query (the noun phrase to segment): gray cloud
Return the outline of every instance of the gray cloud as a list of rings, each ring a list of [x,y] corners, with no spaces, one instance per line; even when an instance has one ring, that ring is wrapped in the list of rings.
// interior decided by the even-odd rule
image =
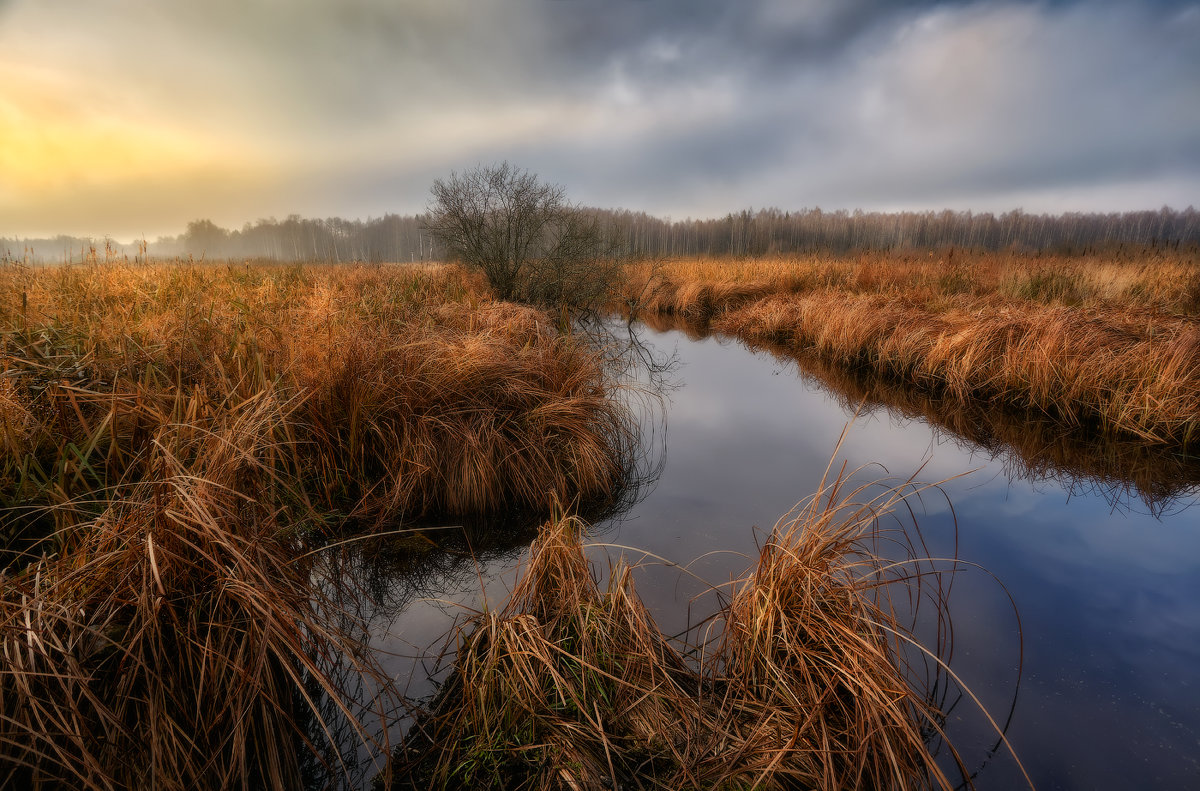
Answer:
[[[359,215],[421,209],[432,176],[505,157],[565,185],[578,200],[682,216],[766,205],[884,208],[1011,208],[1004,201],[1025,200],[1027,209],[1140,208],[1158,184],[1163,194],[1152,205],[1200,201],[1200,6],[1175,2],[963,3],[812,0],[417,0],[400,4],[378,0],[232,0],[48,4],[0,1],[0,48],[71,74],[116,112],[154,114],[272,164],[279,180],[254,191],[260,216],[295,212]]]
[[[914,9],[873,26],[860,24],[836,51],[815,60],[802,54],[788,67],[760,70],[755,59],[731,55],[723,65],[685,70],[684,88],[721,77],[734,98],[728,109],[683,129],[664,120],[639,136],[559,142],[538,141],[495,151],[565,176],[566,184],[583,184],[588,201],[638,206],[626,196],[635,192],[653,209],[675,214],[713,212],[753,204],[934,208],[974,199],[977,208],[1004,209],[1001,201],[1028,198],[1034,211],[1071,209],[1069,202],[1048,200],[1057,184],[1076,201],[1090,187],[1110,202],[1125,184],[1170,183],[1171,189],[1150,204],[1194,202],[1200,195],[1200,52],[1193,46],[1200,17],[1188,9],[990,4]],[[679,98],[673,90],[642,81],[635,83],[648,97]],[[1109,208],[1133,208],[1142,204],[1117,202]],[[1104,208],[1103,202],[1086,202],[1081,208]],[[1140,188],[1130,200],[1146,200]],[[703,92],[694,101],[703,111]]]

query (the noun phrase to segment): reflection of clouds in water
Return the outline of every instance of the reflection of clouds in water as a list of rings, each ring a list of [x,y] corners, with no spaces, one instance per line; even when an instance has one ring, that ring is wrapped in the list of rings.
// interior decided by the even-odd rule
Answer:
[[[1079,498],[1062,510],[1070,512],[1070,518],[1046,509],[1028,514],[1025,523],[1012,526],[1038,542],[1037,558],[1045,563],[1046,570],[1057,568],[1069,573],[1103,575],[1113,581],[1135,577],[1152,583],[1157,575],[1200,571],[1200,531],[1189,513],[1177,520],[1160,521],[1149,515],[1124,513],[1108,509],[1107,503]]]
[[[1135,787],[1139,778],[1159,787],[1178,787],[1195,774],[1200,716],[1200,533],[1194,512],[1168,515],[1161,521],[1128,507],[1117,510],[1098,494],[1071,495],[1056,481],[1010,481],[1002,461],[931,430],[925,420],[902,418],[882,409],[858,418],[839,454],[850,467],[880,461],[893,477],[906,478],[924,464],[917,480],[934,483],[976,467],[978,471],[944,484],[958,522],[957,544],[947,500],[934,490],[913,505],[931,554],[979,564],[988,571],[967,568],[955,577],[949,607],[955,634],[954,669],[1000,720],[1006,717],[1013,693],[1020,640],[1006,592],[987,572],[994,573],[1015,597],[1024,629],[1026,668],[1010,736],[1039,788]],[[684,564],[713,551],[691,569],[714,584],[745,571],[764,531],[817,485],[852,409],[772,359],[735,346],[679,338],[684,386],[670,396],[666,467],[649,496],[611,525],[600,524],[592,541],[637,547]],[[431,595],[478,609],[483,599],[473,565],[467,560],[425,575],[404,612],[380,615],[377,646],[403,654],[441,646],[441,637],[463,609],[418,598]],[[712,611],[711,600],[692,601],[704,585],[650,559],[637,575],[638,591],[666,633],[674,633],[692,621]],[[951,736],[978,762],[995,739],[983,718],[963,701],[951,716]],[[492,607],[504,601],[520,553],[513,551],[483,562],[484,591]],[[978,780],[983,791],[1021,786],[1014,764],[999,756]],[[398,657],[388,667],[402,685],[416,671],[410,694],[430,692],[420,661]],[[608,557],[642,558],[640,552],[595,546],[587,554],[603,577]],[[870,466],[856,478],[866,483],[883,472]]]
[[[1195,770],[1194,752],[1200,730],[1195,689],[1200,658],[1200,533],[1189,518],[1159,522],[1152,516],[1114,511],[1100,498],[1077,498],[1068,503],[1060,491],[1040,495],[1040,507],[1025,509],[1018,520],[1001,510],[1005,502],[983,497],[960,511],[968,551],[1001,579],[1015,596],[1025,628],[1027,675],[1012,737],[1035,778],[1069,779],[1079,787],[1173,787]],[[956,581],[954,627],[964,646],[983,646],[960,658],[960,670],[970,685],[977,678],[984,686],[1006,669],[991,652],[1005,650],[1009,629],[992,635],[996,607],[988,613],[987,594],[967,578]],[[1039,496],[1028,484],[1014,484],[1014,500],[1038,504]],[[1154,783],[1145,779],[1142,757],[1158,774]],[[1140,756],[1136,766],[1118,756]]]
[[[957,518],[958,557],[988,570],[969,569],[956,576],[950,602],[956,643],[954,667],[994,714],[1005,717],[1013,695],[1019,639],[1008,595],[987,572],[995,574],[1015,597],[1024,627],[1026,671],[1011,736],[1039,787],[1130,787],[1145,769],[1141,758],[1131,759],[1129,729],[1137,732],[1138,755],[1151,756],[1159,786],[1177,786],[1193,773],[1200,719],[1200,532],[1194,512],[1170,513],[1157,521],[1136,498],[1114,507],[1103,491],[1071,492],[1055,479],[1011,479],[1003,458],[917,420],[880,408],[858,417],[838,455],[851,467],[881,462],[893,477],[907,478],[922,467],[917,480],[935,482],[976,470],[943,484]],[[766,529],[797,500],[812,492],[853,409],[771,357],[711,342],[689,343],[679,338],[685,384],[674,396],[669,416],[668,463],[657,489],[622,528],[621,542],[651,549],[684,562],[714,548],[754,552],[753,524]],[[937,492],[928,492],[914,508],[931,553],[945,557],[956,549],[949,505]],[[668,569],[655,569],[638,588],[658,614],[686,605],[696,587],[676,582]],[[963,702],[951,722],[970,748],[993,743],[986,722]],[[1013,766],[998,758],[979,779],[980,789],[1018,787],[1021,781]],[[711,582],[745,570],[746,559],[720,554],[697,566]],[[857,479],[868,482],[883,473],[871,465]]]

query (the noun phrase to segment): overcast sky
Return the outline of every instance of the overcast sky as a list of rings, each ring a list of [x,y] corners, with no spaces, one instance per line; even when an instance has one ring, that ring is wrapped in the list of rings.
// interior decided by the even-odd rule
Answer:
[[[435,176],[505,159],[566,187],[571,199],[589,205],[638,209],[676,218],[720,215],[747,207],[1095,211],[1200,206],[1200,4],[1176,2],[877,2],[853,0],[0,0],[0,235],[111,234],[120,239],[180,232],[190,219],[209,218],[225,226],[291,214],[356,218],[421,211]]]

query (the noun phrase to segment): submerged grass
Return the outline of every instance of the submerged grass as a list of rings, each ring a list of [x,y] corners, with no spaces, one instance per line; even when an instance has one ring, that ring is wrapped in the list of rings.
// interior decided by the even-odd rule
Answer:
[[[757,343],[773,343],[820,356],[847,367],[868,369],[948,398],[997,402],[1018,409],[1038,411],[1069,429],[1091,428],[1152,443],[1191,449],[1200,441],[1200,316],[1196,312],[1200,265],[1193,254],[1152,253],[1127,259],[1096,256],[1070,258],[951,252],[932,254],[869,254],[850,259],[780,259],[670,262],[658,273],[655,287],[640,287],[636,310],[674,316]]]
[[[561,516],[545,526],[506,605],[478,614],[459,640],[452,674],[396,752],[389,783],[391,788],[605,789],[610,788],[955,788],[930,751],[930,741],[944,736],[935,690],[942,675],[941,645],[919,650],[910,630],[913,608],[923,601],[936,609],[939,639],[946,638],[945,589],[931,563],[920,561],[909,539],[885,536],[880,522],[922,490],[905,483],[860,504],[866,487],[848,491],[841,474],[769,533],[756,564],[707,625],[717,637],[687,645],[661,635],[635,593],[630,569],[619,562],[601,590],[585,558],[579,521]],[[903,562],[889,562],[879,554],[881,541],[895,540],[913,555]]]

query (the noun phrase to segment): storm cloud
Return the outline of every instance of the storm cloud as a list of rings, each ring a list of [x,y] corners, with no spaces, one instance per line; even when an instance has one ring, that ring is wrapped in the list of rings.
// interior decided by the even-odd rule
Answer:
[[[227,225],[292,213],[362,217],[422,209],[433,177],[504,158],[567,187],[572,199],[593,205],[638,209],[675,217],[716,215],[748,206],[1059,211],[1122,210],[1200,204],[1200,5],[1181,3],[880,3],[863,0],[414,0],[211,0],[206,2],[0,0],[0,235],[63,232],[124,235],[175,231],[201,215]]]

